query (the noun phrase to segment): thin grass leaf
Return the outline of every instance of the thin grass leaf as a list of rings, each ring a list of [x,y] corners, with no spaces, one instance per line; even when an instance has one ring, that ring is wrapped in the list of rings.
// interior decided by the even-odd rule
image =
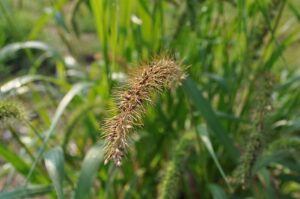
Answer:
[[[41,147],[38,153],[38,155],[34,162],[33,163],[30,171],[27,177],[26,182],[27,183],[31,175],[35,168],[37,163],[40,159],[43,153],[50,138],[54,133],[55,128],[57,125],[60,119],[66,108],[74,97],[78,94],[83,90],[86,89],[92,85],[91,83],[81,82],[82,83],[75,84],[72,88],[64,97],[59,104],[59,105],[56,111],[53,119],[51,124],[49,128],[45,133],[45,138]]]
[[[210,154],[216,165],[219,171],[226,183],[229,188],[230,190],[231,188],[229,184],[228,180],[221,166],[215,153],[211,142],[208,133],[207,128],[203,126],[198,126],[197,129],[197,131]]]
[[[259,171],[261,169],[269,165],[270,163],[280,161],[290,156],[290,153],[287,151],[277,151],[270,155],[268,155],[262,156],[262,157],[258,159],[257,163],[254,165],[253,169],[253,173],[255,173]]]
[[[15,189],[14,191],[8,192],[1,192],[0,194],[0,198],[3,199],[17,199],[30,198],[38,196],[42,196],[52,191],[53,190],[52,186],[44,185],[40,186],[31,186],[33,187]]]
[[[11,164],[21,175],[26,176],[30,169],[30,165],[23,160],[20,156],[9,150],[8,147],[0,143],[0,156],[5,160]],[[48,182],[48,179],[43,175],[41,171],[37,170],[38,171],[33,172],[32,177],[33,182],[37,182],[42,183]]]
[[[294,43],[294,34],[292,34],[288,36],[280,45],[276,46],[276,49],[271,55],[266,62],[264,66],[264,70],[266,70],[271,69],[274,64],[275,64],[278,59],[282,57],[282,55],[286,49],[290,46],[293,41]]]
[[[59,147],[52,149],[47,152],[44,154],[45,164],[50,177],[52,181],[57,194],[58,199],[62,199],[64,198],[63,191],[64,170],[64,161],[63,152],[61,148]]]
[[[53,18],[56,13],[57,12],[62,9],[62,8],[65,4],[66,0],[57,0],[50,9],[47,9],[42,16],[40,16],[38,20],[36,22],[34,26],[28,36],[28,39],[31,40],[36,39],[39,35],[46,24]]]
[[[74,198],[76,199],[80,199],[89,198],[89,194],[92,186],[92,183],[97,173],[98,168],[103,159],[103,146],[102,144],[98,144],[94,146],[87,152],[87,153],[82,164],[82,165],[79,178],[77,183],[77,187],[75,191],[75,195]]]
[[[269,199],[273,199],[276,198],[277,194],[275,190],[274,189],[273,185],[272,178],[269,171],[266,169],[261,169],[259,173],[259,176],[263,182],[265,186],[264,190],[265,190],[264,192],[265,198]]]
[[[25,85],[26,84],[36,81],[43,81],[52,83],[59,84],[57,80],[54,78],[48,77],[41,75],[26,75],[24,76],[18,77],[4,84],[0,87],[0,97],[5,94],[9,92],[12,92],[21,87]]]
[[[203,96],[200,89],[199,90],[196,84],[195,84],[193,80],[188,77],[183,83],[183,88],[186,94],[191,101],[199,112],[200,112],[206,121],[208,126],[214,133],[216,137],[224,147],[230,156],[232,160],[236,161],[239,156],[237,150],[234,145],[233,141],[228,137],[228,134],[223,127],[220,122],[213,110],[210,104]]]
[[[87,102],[81,106],[78,106],[75,110],[71,112],[71,115],[68,124],[66,124],[66,126],[63,140],[62,145],[63,149],[66,149],[67,146],[72,133],[77,124],[79,123],[81,119],[88,116],[87,114],[84,114],[94,108],[98,105],[101,106],[101,103],[89,102]]]
[[[213,199],[228,199],[227,195],[226,194],[223,189],[219,186],[215,184],[209,184],[208,187],[212,195]]]
[[[17,52],[18,51],[22,49],[36,49],[48,52],[49,54],[53,56],[60,57],[60,55],[53,49],[45,43],[40,41],[27,41],[25,42],[13,43],[8,45],[4,47],[0,50],[0,62],[2,62],[8,58],[16,54]]]

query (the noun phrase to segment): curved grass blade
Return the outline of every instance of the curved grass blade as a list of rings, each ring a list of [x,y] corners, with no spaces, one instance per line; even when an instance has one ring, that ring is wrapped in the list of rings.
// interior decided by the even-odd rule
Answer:
[[[44,154],[45,164],[50,177],[53,183],[55,190],[57,194],[58,199],[63,199],[64,197],[63,192],[63,188],[64,168],[64,160],[62,148],[58,147],[50,150]]]
[[[191,101],[199,112],[200,112],[206,121],[208,126],[214,133],[216,137],[224,147],[230,155],[231,159],[237,162],[239,155],[236,148],[235,147],[233,141],[228,137],[228,133],[226,132],[212,108],[210,104],[203,96],[201,92],[193,81],[193,80],[188,77],[183,83],[183,88],[186,94]]]
[[[67,125],[65,129],[66,129],[64,135],[63,142],[62,146],[65,151],[66,148],[72,133],[79,121],[87,115],[83,113],[85,113],[89,111],[97,105],[101,106],[101,103],[91,102],[87,102],[82,105],[77,107],[76,108],[74,111],[72,111],[70,115],[71,115]]]
[[[87,153],[82,164],[82,168],[81,169],[80,174],[75,192],[75,199],[80,199],[89,198],[90,189],[94,178],[95,178],[98,168],[103,159],[103,144],[98,144],[94,146],[87,152]]]
[[[26,75],[24,76],[18,77],[4,84],[0,87],[0,96],[6,93],[11,92],[16,89],[17,89],[31,82],[38,81],[44,81],[57,84],[60,83],[54,78],[48,77],[41,75]]]
[[[35,186],[27,188],[23,188],[15,189],[14,191],[8,192],[1,192],[0,194],[0,198],[3,199],[14,199],[27,198],[31,198],[37,196],[45,195],[47,193],[51,192],[53,188],[51,187],[53,186],[44,185],[42,186]]]
[[[290,156],[290,152],[288,151],[276,151],[270,155],[266,155],[259,158],[257,162],[254,166],[253,169],[253,173],[255,173],[259,171],[261,169],[267,166],[271,163],[273,162],[277,162],[282,160]]]
[[[64,111],[74,97],[83,90],[91,86],[92,85],[91,83],[83,82],[81,83],[75,84],[72,88],[64,97],[59,104],[59,105],[56,111],[53,119],[51,124],[49,128],[45,133],[45,138],[41,147],[38,153],[38,155],[34,162],[33,163],[30,171],[27,177],[25,185],[27,183],[31,175],[35,168],[37,163],[40,159],[42,155],[43,154],[49,139],[54,133],[55,128],[57,125]]]
[[[53,49],[45,43],[40,41],[25,41],[27,42],[22,42],[14,43],[7,45],[0,50],[0,62],[1,62],[14,55],[20,50],[23,49],[36,49],[48,52],[51,55],[55,57],[60,57],[60,55]]]
[[[219,171],[226,183],[229,188],[230,190],[231,188],[224,172],[221,166],[215,153],[211,142],[207,131],[207,128],[203,126],[198,126],[197,128],[197,132],[198,132],[202,140],[215,163]]]

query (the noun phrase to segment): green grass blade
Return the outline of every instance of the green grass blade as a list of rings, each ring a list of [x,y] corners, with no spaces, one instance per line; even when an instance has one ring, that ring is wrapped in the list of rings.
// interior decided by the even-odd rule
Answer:
[[[232,159],[232,160],[237,161],[237,160],[239,156],[237,150],[234,145],[233,141],[228,137],[228,133],[226,132],[212,108],[210,104],[203,96],[200,89],[199,90],[197,86],[192,79],[188,78],[183,82],[183,88],[186,94],[191,101],[199,112],[200,112],[206,121],[208,126],[214,133],[216,137],[224,147],[225,148]]]
[[[0,194],[0,198],[3,199],[11,199],[30,198],[37,196],[41,196],[52,191],[52,187],[50,186],[45,185],[41,186],[35,186],[27,188],[23,188],[15,189],[14,191],[8,192],[1,192]]]
[[[287,151],[277,151],[271,154],[272,155],[267,155],[260,157],[256,163],[253,168],[253,173],[255,173],[259,171],[261,169],[269,165],[270,163],[279,161],[283,160],[289,156],[290,156],[290,153]]]
[[[82,168],[81,169],[80,174],[75,192],[75,199],[81,199],[88,198],[92,185],[93,180],[96,175],[99,166],[103,159],[103,147],[102,143],[97,145],[93,146],[87,153],[82,164]]]
[[[24,161],[21,157],[16,154],[8,149],[8,147],[0,143],[0,157],[4,158],[4,159],[12,165],[14,166],[14,167],[21,175],[26,176],[30,169],[30,165]],[[41,183],[46,182],[48,181],[44,175],[39,171],[35,171],[32,178],[34,182],[38,182]]]
[[[214,199],[228,199],[228,198],[225,193],[223,189],[219,186],[215,184],[209,184],[208,186],[213,198]]]
[[[64,168],[64,161],[63,152],[61,148],[59,147],[50,150],[44,154],[45,164],[50,177],[52,181],[58,197],[58,199],[63,199],[64,197],[63,192],[63,188]]]
[[[274,64],[276,63],[279,58],[281,58],[285,50],[290,46],[293,41],[294,43],[294,34],[292,34],[288,36],[280,45],[276,46],[276,48],[269,58],[268,59],[265,64],[264,67],[265,70],[271,69]]]
[[[231,188],[224,172],[221,166],[215,153],[211,142],[207,131],[207,128],[203,126],[198,126],[197,128],[197,132],[198,132],[202,140],[205,145],[205,146],[209,152],[217,167],[219,171],[226,183],[230,190]]]
[[[49,128],[46,132],[45,134],[45,138],[43,142],[43,144],[40,149],[38,155],[36,159],[33,163],[30,171],[27,177],[27,181],[28,181],[31,175],[31,174],[35,168],[37,163],[41,157],[44,152],[47,143],[50,138],[54,133],[55,128],[57,125],[60,119],[66,108],[74,97],[83,90],[91,86],[91,83],[84,82],[80,82],[82,83],[75,84],[72,88],[64,97],[61,101],[56,111],[53,119],[51,124]]]
[[[62,9],[62,8],[65,4],[66,0],[57,0],[54,5],[49,9],[38,19],[28,36],[28,39],[31,40],[35,39],[41,34],[42,30],[45,26],[55,15],[58,11]]]

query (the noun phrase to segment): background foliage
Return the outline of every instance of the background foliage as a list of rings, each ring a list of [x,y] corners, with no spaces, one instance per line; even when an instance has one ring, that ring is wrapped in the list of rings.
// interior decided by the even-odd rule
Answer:
[[[300,167],[299,150],[300,106],[299,35],[300,5],[298,0],[154,0],[50,0],[44,1],[0,0],[0,100],[4,105],[8,101],[16,101],[24,112],[22,117],[3,119],[1,114],[0,171],[0,198],[157,198],[212,198],[216,199],[237,198],[300,198]],[[150,59],[161,52],[168,52],[188,66],[188,77],[180,88],[156,96],[154,106],[148,107],[143,126],[132,137],[130,149],[122,167],[116,168],[113,164],[103,165],[102,123],[113,102],[113,89],[123,84],[129,71],[134,70],[141,61]],[[257,81],[262,74],[271,74],[276,80],[272,84],[270,108],[260,104],[267,97],[261,94],[267,80]],[[262,135],[261,148],[250,155],[254,159],[242,167],[240,161],[249,155],[246,149],[254,145],[251,140],[257,134]],[[247,179],[249,185],[244,188],[234,182],[242,176],[236,172],[239,167],[251,168],[251,175]],[[267,108],[272,110],[264,117],[256,117],[257,113],[263,112]],[[262,130],[256,126],[263,123],[266,127]]]

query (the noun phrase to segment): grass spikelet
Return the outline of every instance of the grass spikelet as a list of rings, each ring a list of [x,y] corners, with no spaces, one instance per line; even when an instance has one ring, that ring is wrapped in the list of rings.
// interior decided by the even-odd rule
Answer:
[[[269,126],[268,121],[268,114],[272,109],[272,101],[271,97],[274,85],[274,77],[269,73],[262,73],[258,78],[254,80],[256,84],[254,84],[257,89],[254,100],[253,117],[254,125],[249,138],[248,144],[243,155],[241,159],[241,163],[237,169],[235,173],[235,183],[243,185],[242,186],[244,190],[247,187],[251,179],[253,166],[255,165],[257,159],[262,152],[264,147],[265,140],[268,135]]]
[[[191,143],[190,137],[187,136],[188,134],[185,136],[183,136],[174,150],[172,158],[168,164],[164,173],[164,176],[158,188],[158,199],[173,199],[177,198],[179,186],[179,182],[181,174],[182,168],[182,164],[187,156],[187,148],[188,148],[190,143]]]
[[[128,144],[128,137],[133,128],[142,124],[141,118],[147,103],[151,102],[151,96],[155,93],[161,92],[165,88],[172,88],[178,86],[185,77],[183,70],[181,68],[181,63],[176,61],[172,58],[168,57],[160,57],[144,65],[134,73],[130,75],[127,85],[122,88],[117,92],[116,101],[117,106],[116,115],[106,121],[104,127],[106,146],[105,165],[109,160],[113,160],[117,166],[120,166]]]
[[[11,122],[15,120],[21,121],[25,119],[24,109],[22,106],[15,102],[1,101],[0,102],[0,123],[1,125],[5,125],[7,123]]]

